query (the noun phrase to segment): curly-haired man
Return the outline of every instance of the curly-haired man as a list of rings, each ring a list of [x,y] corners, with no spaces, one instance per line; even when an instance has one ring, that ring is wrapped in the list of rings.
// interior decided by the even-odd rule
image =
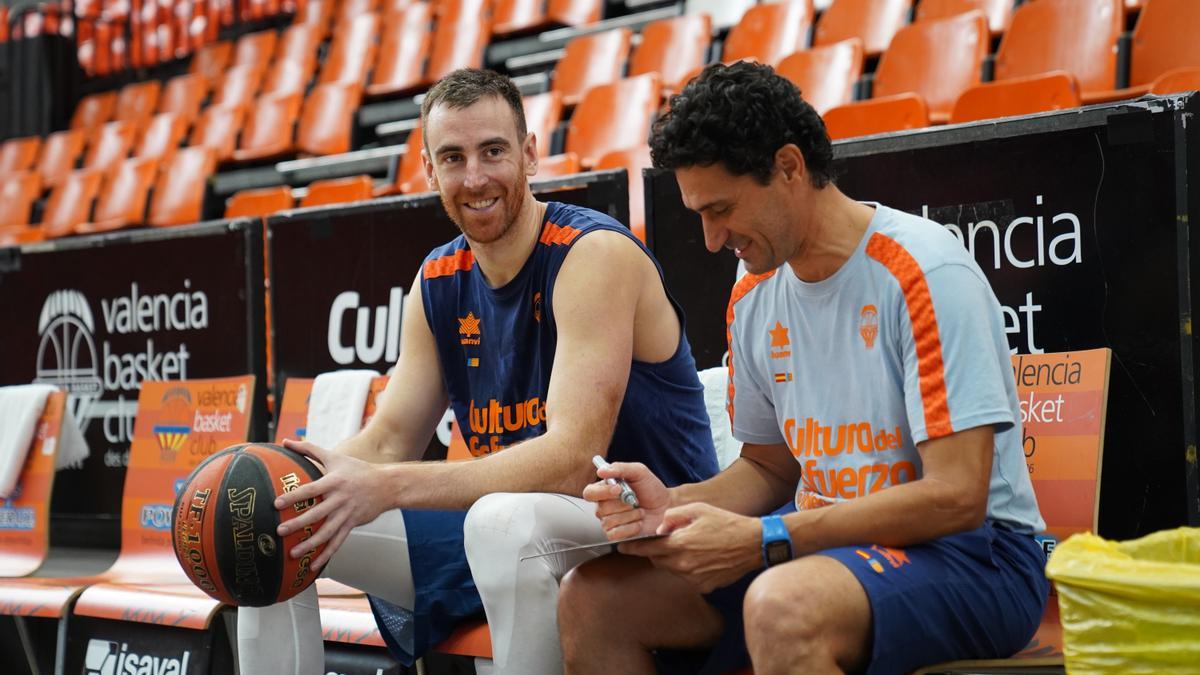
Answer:
[[[1000,308],[981,270],[951,235],[934,223],[887,207],[848,199],[833,183],[832,152],[822,121],[792,85],[765,65],[712,65],[672,100],[670,112],[657,123],[651,145],[656,166],[675,170],[685,206],[699,213],[709,250],[731,249],[751,272],[734,287],[729,307],[729,408],[734,436],[744,443],[741,456],[729,469],[703,482],[667,488],[644,465],[618,462],[599,476],[625,478],[637,493],[642,508],[630,510],[603,481],[585,488],[610,539],[658,532],[668,536],[621,545],[623,554],[594,560],[568,574],[559,603],[559,622],[568,672],[646,672],[669,664],[689,672],[723,672],[752,660],[756,674],[861,671],[896,674],[948,659],[1008,656],[1024,646],[1038,624],[1047,595],[1043,555],[1032,535],[1043,527],[1021,450],[1019,410]]]

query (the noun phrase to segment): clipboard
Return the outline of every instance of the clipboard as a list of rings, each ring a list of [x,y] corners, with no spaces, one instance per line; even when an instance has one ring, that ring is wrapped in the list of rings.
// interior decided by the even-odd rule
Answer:
[[[668,534],[646,534],[619,540],[572,546],[521,557],[519,561],[522,561],[559,554],[594,549],[610,549],[614,550],[620,544],[638,541],[665,538]]]

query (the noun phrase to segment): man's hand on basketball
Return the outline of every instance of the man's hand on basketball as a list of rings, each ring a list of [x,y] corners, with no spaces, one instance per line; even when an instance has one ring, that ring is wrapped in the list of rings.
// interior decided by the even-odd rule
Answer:
[[[582,494],[584,499],[597,503],[596,515],[601,521],[607,537],[613,540],[654,533],[662,520],[663,514],[670,504],[669,492],[663,483],[643,464],[617,462],[597,471],[600,481],[586,486]],[[603,479],[620,478],[625,480],[636,495],[640,508],[634,509],[620,499],[620,487],[606,483]]]
[[[655,566],[668,571],[686,580],[703,593],[728,585],[763,565],[761,550],[761,523],[759,519],[744,516],[703,503],[690,503],[667,510],[658,529],[659,534],[669,534],[665,538],[627,543],[620,546],[621,553],[649,557]]]
[[[314,460],[323,468],[324,476],[314,482],[306,484],[276,499],[275,506],[281,510],[314,498],[320,498],[320,503],[279,526],[278,533],[282,536],[309,526],[320,525],[315,533],[289,552],[292,557],[298,558],[324,544],[325,548],[312,564],[314,570],[321,570],[355,527],[370,522],[389,507],[386,482],[380,479],[380,473],[376,467],[364,461],[335,450],[326,450],[310,443],[287,440],[283,443],[288,449],[301,453]]]

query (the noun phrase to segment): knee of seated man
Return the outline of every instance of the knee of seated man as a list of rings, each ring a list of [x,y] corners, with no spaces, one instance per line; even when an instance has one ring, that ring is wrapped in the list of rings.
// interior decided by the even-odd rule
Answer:
[[[516,552],[529,541],[533,524],[530,517],[532,510],[528,499],[529,495],[509,493],[493,493],[484,496],[475,502],[469,510],[464,521],[464,545],[468,558],[489,559],[506,551]]]
[[[813,566],[802,559],[764,571],[750,584],[743,601],[744,624],[747,633],[755,633],[762,637],[777,637],[792,640],[816,639],[826,625],[819,610],[821,604],[813,601],[818,592],[812,587],[819,583],[815,575],[807,575],[805,568]]]

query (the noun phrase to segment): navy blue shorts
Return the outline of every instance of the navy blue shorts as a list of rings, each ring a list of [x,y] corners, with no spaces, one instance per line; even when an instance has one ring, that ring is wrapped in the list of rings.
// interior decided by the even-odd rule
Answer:
[[[832,549],[818,553],[838,560],[854,574],[865,590],[871,604],[873,631],[868,674],[907,673],[922,666],[959,659],[1006,658],[1024,648],[1039,626],[1050,586],[1044,574],[1045,556],[1033,536],[1015,533],[989,523],[975,530],[904,549],[890,549],[879,546],[855,546]],[[749,665],[742,624],[742,599],[759,570],[705,597],[724,618],[727,626],[718,643],[701,659],[681,668],[680,655],[672,651],[662,663],[667,671],[717,673]]]

